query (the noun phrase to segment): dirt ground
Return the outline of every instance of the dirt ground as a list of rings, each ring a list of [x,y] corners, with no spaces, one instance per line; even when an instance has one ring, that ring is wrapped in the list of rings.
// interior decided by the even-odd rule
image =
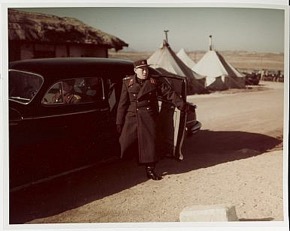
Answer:
[[[137,165],[134,161],[112,162],[102,166],[97,166],[48,182],[15,192],[11,201],[10,222],[35,224],[50,223],[99,223],[140,222],[178,222],[180,213],[185,207],[199,205],[212,205],[223,204],[235,206],[239,222],[252,221],[284,221],[283,202],[283,124],[284,105],[283,98],[284,83],[261,82],[259,86],[255,86],[242,90],[234,90],[206,95],[199,95],[189,96],[187,100],[196,103],[198,119],[203,125],[201,130],[196,134],[185,138],[183,150],[184,160],[180,162],[169,159],[164,159],[159,162],[157,170],[164,178],[160,181],[147,180],[143,167]]]

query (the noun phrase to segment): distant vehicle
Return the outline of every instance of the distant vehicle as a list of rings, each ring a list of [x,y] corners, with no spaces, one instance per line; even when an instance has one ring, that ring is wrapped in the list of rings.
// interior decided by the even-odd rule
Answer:
[[[261,75],[257,73],[253,72],[251,73],[244,73],[245,75],[245,84],[248,85],[258,85],[260,81],[261,77]]]
[[[122,85],[122,80],[125,76],[133,74],[133,62],[125,60],[104,58],[48,58],[17,61],[10,63],[9,72],[9,151],[10,187],[14,187],[51,176],[99,162],[112,157],[119,155],[119,146],[115,123],[117,107]],[[181,149],[185,131],[190,134],[194,133],[200,129],[201,125],[196,119],[195,105],[191,105],[191,112],[183,113],[175,109],[171,104],[160,99],[160,106],[168,109],[160,111],[160,116],[165,118],[160,126],[166,129],[174,125],[173,131],[164,129],[163,137],[160,141],[160,146],[166,147],[172,156],[182,158]],[[186,79],[182,78],[164,76],[150,67],[150,72],[156,77],[169,84],[186,100]],[[66,86],[68,83],[72,84],[72,92],[70,96],[65,95]],[[75,100],[69,104],[69,97]]]

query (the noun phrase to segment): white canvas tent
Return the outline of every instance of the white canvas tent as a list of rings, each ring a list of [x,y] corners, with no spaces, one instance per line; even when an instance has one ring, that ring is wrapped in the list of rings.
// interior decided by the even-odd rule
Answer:
[[[202,93],[205,89],[205,76],[196,73],[192,70],[184,63],[177,56],[172,50],[169,45],[166,41],[164,41],[161,48],[160,48],[153,53],[147,60],[148,64],[149,64],[155,69],[159,71],[164,74],[174,75],[184,77],[186,77],[188,81],[188,94],[193,94]]]
[[[192,70],[202,75],[206,75],[206,88],[214,90],[221,90],[231,88],[245,88],[245,76],[239,72],[221,56],[217,51],[209,50],[195,65]]]
[[[177,54],[177,55],[189,68],[193,68],[193,67],[196,63],[191,59],[184,49],[185,48],[181,48]]]
[[[237,71],[237,70],[222,57],[223,56],[213,49],[212,38],[211,34],[209,37],[209,50],[196,64],[192,69],[198,73],[206,76],[206,88],[214,90],[221,90],[231,88],[245,88],[245,76]]]

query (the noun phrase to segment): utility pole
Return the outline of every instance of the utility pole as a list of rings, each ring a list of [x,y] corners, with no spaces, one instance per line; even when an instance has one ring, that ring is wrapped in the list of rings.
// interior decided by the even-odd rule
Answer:
[[[166,39],[167,44],[168,42],[168,34],[169,30],[164,30]]]

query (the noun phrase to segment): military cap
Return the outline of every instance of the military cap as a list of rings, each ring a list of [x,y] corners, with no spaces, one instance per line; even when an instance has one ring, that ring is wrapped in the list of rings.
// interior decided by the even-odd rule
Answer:
[[[147,60],[145,59],[141,59],[143,60],[138,60],[134,62],[134,68],[146,67],[150,66],[147,64]]]

